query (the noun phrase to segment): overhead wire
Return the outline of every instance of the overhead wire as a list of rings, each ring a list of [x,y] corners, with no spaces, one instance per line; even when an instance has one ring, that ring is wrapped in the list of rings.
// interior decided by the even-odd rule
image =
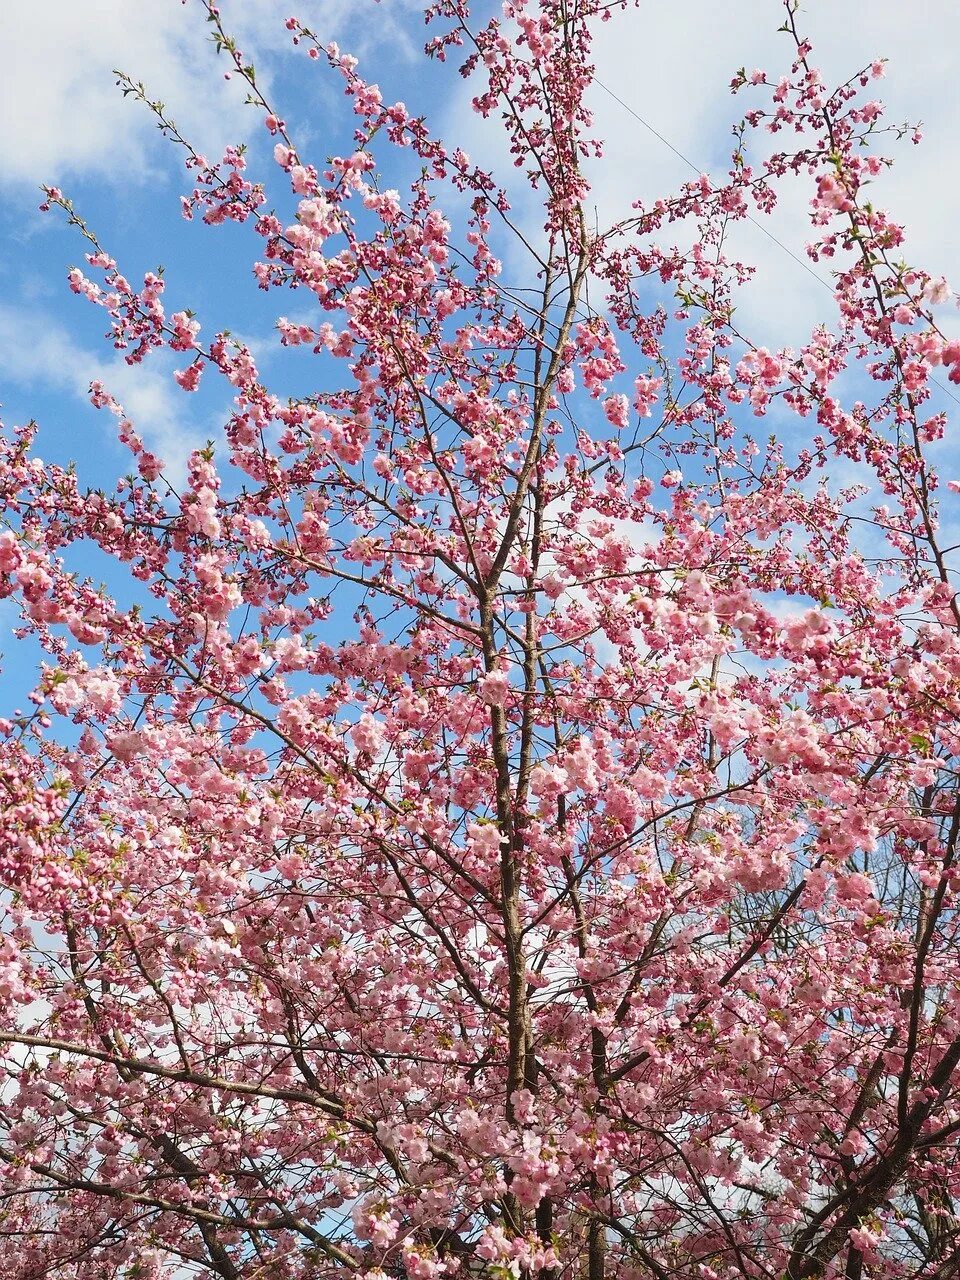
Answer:
[[[644,128],[689,168],[694,173],[699,175],[705,171],[696,164],[659,131],[601,80],[594,75],[593,82],[618,104]],[[833,286],[767,228],[763,223],[748,212],[745,218],[808,274],[833,295]],[[960,398],[936,379],[931,377],[929,382],[955,403],[960,405]]]

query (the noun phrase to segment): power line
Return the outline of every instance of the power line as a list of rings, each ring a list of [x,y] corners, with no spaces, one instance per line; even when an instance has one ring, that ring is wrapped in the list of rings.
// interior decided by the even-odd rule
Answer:
[[[699,176],[704,170],[696,164],[626,102],[610,89],[605,83],[595,76],[594,83],[616,102],[692,171]],[[833,295],[834,291],[832,285],[813,269],[810,264],[797,255],[760,221],[747,211],[746,219],[760,231],[808,274]],[[931,377],[929,382],[960,406],[960,399],[950,389]]]
[[[693,172],[699,176],[704,170],[695,164],[647,121],[595,76],[594,82],[685,164]],[[806,262],[796,254],[762,223],[747,211],[746,219],[750,222],[820,284],[833,293],[832,286]]]

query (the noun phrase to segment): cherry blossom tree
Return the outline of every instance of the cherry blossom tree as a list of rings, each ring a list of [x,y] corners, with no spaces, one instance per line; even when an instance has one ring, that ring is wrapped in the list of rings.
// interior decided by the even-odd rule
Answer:
[[[937,377],[960,383],[960,344],[937,325],[949,286],[902,261],[903,229],[868,199],[889,132],[869,91],[880,61],[838,86],[825,84],[786,0],[786,75],[739,72],[731,87],[749,99],[726,177],[699,180],[603,229],[589,187],[603,160],[588,108],[592,35],[622,7],[597,0],[509,0],[494,17],[442,0],[428,7],[428,55],[469,79],[476,112],[503,133],[517,172],[512,190],[363,77],[359,63],[291,18],[292,45],[349,96],[357,130],[330,159],[302,150],[211,3],[208,28],[276,143],[272,192],[249,176],[241,149],[208,163],[133,79],[122,82],[184,151],[191,179],[182,212],[208,225],[245,224],[263,291],[296,290],[276,331],[315,389],[289,398],[265,386],[250,346],[167,304],[160,272],[133,284],[63,192],[48,188],[44,204],[77,226],[88,252],[68,283],[107,315],[112,341],[134,365],[165,348],[181,354],[180,387],[223,378],[233,401],[221,438],[190,456],[184,483],[145,444],[107,385],[93,385],[136,469],[109,493],[85,489],[81,472],[37,460],[34,426],[5,434],[0,455],[0,590],[43,655],[30,711],[1,721],[3,1090],[0,1094],[1,1280],[300,1280],[326,1276],[672,1280],[947,1279],[959,1273],[960,864],[960,622],[948,528],[956,499],[933,467],[947,419],[931,407]],[[733,307],[750,270],[727,247],[738,221],[764,217],[794,178],[809,183],[813,261],[835,281],[828,317],[796,351],[742,330]],[[114,565],[110,591],[89,577],[91,548]],[[401,193],[376,177],[386,160],[413,174]]]

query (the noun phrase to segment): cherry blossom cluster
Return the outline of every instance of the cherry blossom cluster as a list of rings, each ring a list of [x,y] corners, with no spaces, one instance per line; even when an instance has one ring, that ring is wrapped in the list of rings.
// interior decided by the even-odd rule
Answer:
[[[0,1001],[7,1076],[0,1104],[0,1280],[112,1280],[514,1277],[518,1280],[949,1280],[960,1256],[960,802],[960,622],[951,524],[958,480],[938,481],[934,370],[960,379],[960,347],[942,319],[950,285],[902,262],[904,230],[867,198],[887,131],[871,91],[881,60],[832,89],[814,66],[791,0],[783,6],[792,62],[784,77],[741,70],[731,87],[751,98],[726,175],[704,175],[605,228],[594,228],[587,175],[603,154],[587,107],[594,28],[623,5],[514,0],[476,19],[460,0],[430,4],[427,55],[459,63],[477,114],[504,129],[515,176],[486,173],[363,75],[361,63],[293,17],[285,28],[307,71],[342,89],[351,122],[323,159],[295,138],[295,103],[274,104],[214,4],[200,0],[218,51],[260,115],[274,164],[263,179],[238,147],[209,164],[135,81],[120,79],[184,153],[198,235],[233,221],[250,240],[253,285],[278,301],[275,342],[316,379],[298,396],[269,383],[250,344],[207,327],[187,304],[167,304],[160,271],[133,284],[59,188],[45,190],[89,249],[67,285],[105,314],[109,339],[131,364],[172,351],[183,392],[217,379],[230,401],[220,437],[189,455],[176,482],[103,378],[89,392],[136,466],[109,491],[88,489],[79,469],[40,460],[35,425],[0,435],[0,595],[38,669],[24,707],[0,706]],[[728,255],[729,223],[768,212],[791,175],[809,184],[812,260],[833,270],[833,308],[796,351],[740,330],[735,302],[752,269]],[[533,230],[513,211],[532,190],[540,202]]]

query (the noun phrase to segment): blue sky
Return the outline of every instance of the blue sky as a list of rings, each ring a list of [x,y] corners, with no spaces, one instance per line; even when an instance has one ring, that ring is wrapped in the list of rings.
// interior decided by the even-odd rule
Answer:
[[[5,7],[0,19],[0,43],[12,54],[17,73],[1,90],[8,131],[0,142],[3,195],[0,223],[0,394],[7,426],[31,416],[41,420],[40,452],[49,457],[70,457],[92,469],[128,466],[128,455],[113,443],[110,419],[87,404],[87,386],[100,377],[136,421],[149,447],[172,461],[217,432],[229,391],[186,397],[172,381],[172,370],[185,362],[167,353],[131,369],[103,340],[105,316],[66,289],[65,274],[87,247],[59,214],[38,213],[40,182],[60,185],[132,281],[161,264],[166,268],[166,310],[196,310],[208,337],[222,327],[249,340],[268,369],[278,302],[253,288],[249,269],[257,254],[257,239],[250,230],[210,229],[181,220],[178,195],[189,188],[180,152],[160,136],[148,111],[115,88],[114,66],[143,81],[150,97],[162,99],[183,132],[203,154],[216,159],[226,143],[246,142],[251,150],[251,166],[273,181],[273,200],[290,202],[259,113],[244,105],[241,83],[224,80],[225,61],[216,57],[199,5],[159,0],[142,5],[96,0],[88,5],[55,4],[40,20],[24,6]],[[350,115],[334,77],[292,52],[279,5],[227,1],[223,14],[272,90],[305,153],[349,150]],[[375,34],[391,53],[377,68],[385,86],[409,75],[415,48],[406,38],[411,12],[396,4]],[[356,2],[351,7],[352,20],[340,16],[341,5],[322,3],[303,15],[346,42],[370,49]]]
[[[236,81],[225,81],[197,4],[175,0],[51,0],[43,5],[0,6],[0,41],[8,70],[0,91],[0,395],[7,424],[36,415],[50,457],[65,443],[76,459],[111,460],[110,424],[85,404],[90,378],[102,376],[160,452],[182,451],[217,431],[218,406],[182,396],[172,382],[169,359],[130,371],[101,340],[103,316],[65,289],[65,272],[83,253],[78,237],[57,217],[37,213],[37,186],[45,180],[62,185],[132,278],[162,261],[168,273],[168,310],[187,305],[197,311],[208,334],[223,324],[258,341],[263,360],[279,298],[265,299],[249,286],[250,238],[182,223],[176,202],[184,179],[177,152],[158,135],[147,112],[117,91],[111,69],[120,66],[163,100],[195,146],[212,156],[227,142],[248,141],[254,167],[276,181],[267,138]],[[901,146],[898,165],[880,193],[906,219],[918,260],[960,284],[955,222],[960,186],[954,157],[960,119],[960,12],[943,0],[810,0],[802,15],[829,73],[845,74],[880,53],[892,59],[882,91],[894,117],[926,120],[924,147]],[[779,70],[787,53],[776,0],[740,0],[730,7],[694,0],[669,5],[658,1],[601,28],[597,60],[600,80],[703,169],[720,166],[728,151],[729,125],[738,108],[726,89],[739,64]],[[462,81],[426,65],[418,54],[424,33],[419,5],[408,0],[305,0],[296,11],[303,20],[361,56],[364,69],[387,93],[431,114],[441,133],[483,161],[501,158],[494,130],[471,115]],[[345,148],[350,121],[338,86],[325,71],[290,52],[286,0],[222,0],[222,13],[279,103],[303,150],[321,155]],[[651,196],[687,177],[682,163],[599,88],[595,96],[599,130],[608,137],[608,159],[596,191],[601,221],[622,212],[637,195]],[[757,342],[798,341],[830,303],[825,290],[772,242],[748,231],[748,252],[762,269],[743,310]],[[801,256],[805,236],[803,199],[787,199],[772,229]]]
[[[62,185],[132,280],[162,262],[167,274],[167,308],[196,310],[207,336],[224,326],[250,340],[268,380],[285,375],[271,327],[278,313],[295,314],[295,300],[257,292],[249,277],[257,246],[253,233],[184,223],[179,216],[179,193],[186,188],[181,156],[158,133],[148,112],[119,93],[112,70],[119,66],[161,99],[198,150],[215,157],[227,142],[249,142],[252,170],[272,183],[270,204],[289,198],[269,157],[272,144],[238,82],[225,80],[196,0],[51,0],[0,6],[0,46],[5,50],[5,75],[0,90],[0,398],[7,427],[35,416],[41,422],[40,456],[78,462],[83,479],[106,484],[129,467],[129,455],[114,443],[112,419],[87,403],[88,383],[100,377],[130,413],[149,447],[174,463],[218,432],[230,398],[223,386],[186,397],[171,380],[177,359],[167,354],[131,370],[103,339],[104,315],[67,290],[66,271],[82,258],[83,244],[59,215],[37,213],[40,182]],[[960,287],[960,249],[955,232],[960,186],[955,156],[960,127],[960,11],[953,0],[809,0],[800,18],[829,77],[844,77],[879,54],[892,60],[880,89],[894,119],[925,120],[926,144],[897,148],[898,166],[883,181],[878,197],[909,225],[909,256]],[[347,150],[353,117],[333,76],[291,49],[284,21],[290,6],[306,24],[360,56],[362,73],[380,83],[386,95],[430,116],[435,130],[482,162],[502,164],[495,122],[483,123],[470,112],[467,89],[454,71],[424,63],[422,7],[411,0],[222,0],[220,10],[309,158]],[[601,29],[597,47],[598,79],[704,170],[725,168],[730,124],[744,107],[729,96],[728,82],[740,64],[780,73],[789,54],[777,1],[650,0]],[[662,194],[690,176],[675,155],[598,86],[594,94],[598,131],[610,141],[594,192],[601,224],[626,212],[632,199]],[[746,228],[744,252],[761,271],[741,304],[740,319],[757,344],[798,343],[829,310],[828,292],[773,242]],[[806,193],[789,193],[770,229],[802,257]]]

